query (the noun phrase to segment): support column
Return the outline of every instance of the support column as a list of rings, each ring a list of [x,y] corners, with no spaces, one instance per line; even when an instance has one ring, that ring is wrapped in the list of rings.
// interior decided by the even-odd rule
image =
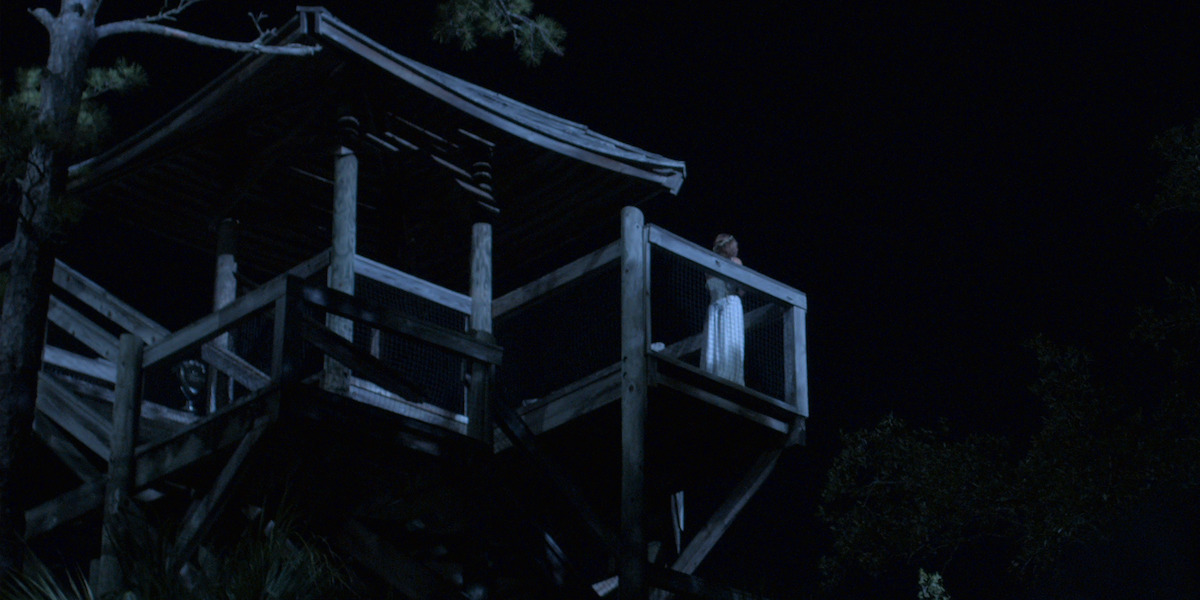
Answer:
[[[236,232],[237,220],[230,218],[224,218],[217,226],[217,251],[213,301],[213,311],[217,311],[236,300],[237,290]],[[210,367],[209,378],[209,400],[208,413],[212,414],[220,406],[227,405],[232,399],[232,379]],[[209,342],[220,349],[229,350],[232,344],[231,335],[227,331]]]
[[[806,337],[805,310],[797,306],[792,306],[787,308],[784,314],[783,328],[784,340],[785,401],[797,408],[801,416],[808,418],[808,413]]]
[[[477,340],[493,342],[492,303],[493,294],[492,283],[493,270],[492,259],[492,225],[482,222],[473,224],[472,237],[470,286],[471,308],[469,328]],[[474,361],[471,365],[471,373],[467,399],[468,433],[470,437],[481,441],[484,447],[490,450],[493,445],[493,428],[488,406],[491,371],[490,365]]]
[[[646,577],[647,551],[644,531],[645,517],[645,431],[647,408],[647,362],[648,316],[647,253],[643,214],[635,208],[627,207],[622,210],[621,274],[622,373],[621,388],[622,475],[621,504],[621,538],[619,564],[619,600],[646,600],[649,594]]]
[[[341,145],[335,153],[334,186],[334,209],[332,223],[332,246],[328,278],[328,287],[352,295],[354,294],[354,260],[356,252],[356,229],[358,162],[357,156],[349,146]],[[324,372],[324,387],[331,392],[348,393],[350,372],[346,367],[326,356]],[[336,333],[349,340],[353,340],[354,324],[348,319],[331,315],[327,317],[327,326]],[[357,120],[352,117],[342,117],[339,122],[343,135],[351,136],[357,128]]]
[[[122,526],[121,515],[130,499],[134,480],[134,450],[138,434],[138,420],[140,412],[143,342],[132,334],[127,333],[120,336],[113,415],[113,430],[111,439],[108,476],[104,499],[101,556],[91,574],[91,583],[98,598],[121,591],[124,577],[116,555],[119,530]]]

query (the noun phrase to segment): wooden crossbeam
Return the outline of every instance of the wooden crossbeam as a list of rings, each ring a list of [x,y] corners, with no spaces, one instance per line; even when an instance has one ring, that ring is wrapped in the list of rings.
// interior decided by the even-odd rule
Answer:
[[[261,389],[270,383],[270,376],[233,352],[210,342],[201,347],[201,358],[223,373],[227,374],[236,382],[253,391]]]
[[[117,356],[117,338],[106,330],[57,298],[50,296],[47,316],[48,320],[61,328],[104,358],[110,361],[115,361]]]
[[[79,355],[57,347],[45,346],[43,350],[43,363],[52,365],[104,381],[115,384],[116,380],[116,367],[115,362],[104,359],[90,358]]]
[[[606,246],[574,261],[517,289],[507,293],[493,301],[493,312],[497,317],[580,278],[620,258],[620,245],[615,241]]]
[[[260,425],[251,430],[241,441],[217,477],[209,491],[203,498],[193,503],[182,520],[182,526],[172,550],[168,569],[173,570],[188,562],[203,538],[210,530],[224,508],[229,496],[228,492],[232,487],[250,451],[261,437],[269,422],[265,418],[260,418]]]
[[[156,343],[164,338],[171,332],[167,329],[122,301],[97,284],[60,261],[56,260],[53,276],[54,283],[127,331],[132,332],[148,344]]]
[[[112,433],[112,426],[111,422],[68,389],[54,377],[43,372],[39,375],[38,388],[37,409],[66,431],[90,450],[107,461],[110,455],[110,441]]]
[[[647,569],[647,578],[651,586],[658,588],[658,592],[668,592],[685,598],[701,600],[765,600],[759,595],[755,595],[727,587],[715,585],[687,573],[683,573],[655,565],[649,565]]]
[[[599,516],[586,501],[583,495],[565,474],[562,469],[540,450],[532,432],[528,426],[514,410],[498,399],[492,398],[492,413],[500,429],[534,466],[537,474],[547,481],[564,496],[575,513],[582,518],[597,541],[614,556],[618,553],[617,537],[604,525]]]
[[[26,511],[26,539],[31,539],[102,506],[107,477],[106,475],[86,482],[77,488]]]
[[[674,343],[658,353],[675,358],[684,356],[690,353],[699,351],[703,346],[706,333],[702,332]],[[761,324],[782,316],[783,311],[778,305],[768,304],[744,314],[744,329],[748,331]]]
[[[67,431],[56,424],[44,414],[39,412],[34,416],[34,431],[58,458],[82,480],[86,482],[99,478],[102,474],[70,440],[70,435]]]
[[[427,402],[427,396],[418,385],[405,379],[369,352],[353,346],[351,342],[343,338],[326,327],[308,317],[304,317],[301,336],[303,340],[361,377],[411,402]]]
[[[137,463],[134,489],[140,489],[167,475],[240,441],[251,431],[264,424],[259,420],[265,417],[268,423],[278,418],[280,386],[273,384],[248,397],[219,411],[212,416],[181,430],[168,438],[143,444],[136,451]]]
[[[467,333],[405,317],[386,307],[351,295],[324,287],[304,285],[300,293],[305,301],[322,308],[333,314],[351,319],[381,330],[407,338],[432,344],[462,357],[495,365],[500,364],[503,352],[499,346],[476,339]]]

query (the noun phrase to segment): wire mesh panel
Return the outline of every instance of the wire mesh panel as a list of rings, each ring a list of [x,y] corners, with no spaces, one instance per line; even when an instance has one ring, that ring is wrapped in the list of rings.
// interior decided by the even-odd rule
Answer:
[[[758,291],[712,275],[698,265],[658,246],[651,246],[651,348],[700,368],[719,378],[733,382],[778,399],[784,397],[784,313],[788,306]]]
[[[356,323],[354,329],[354,345],[368,351],[404,379],[431,405],[456,414],[465,414],[465,360],[429,343],[410,339]],[[462,312],[396,287],[360,275],[355,278],[355,296],[374,304],[398,311],[402,316],[458,331],[467,331],[468,317]]]
[[[515,403],[528,402],[575,382],[619,361],[621,348],[620,287],[619,263],[613,260],[580,278],[496,317],[494,326],[498,343],[504,348],[504,363],[496,376],[502,399]]]

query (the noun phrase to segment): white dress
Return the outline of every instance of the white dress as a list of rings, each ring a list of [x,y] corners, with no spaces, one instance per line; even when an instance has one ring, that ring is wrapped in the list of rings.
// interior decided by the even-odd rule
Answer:
[[[741,299],[732,285],[716,277],[711,277],[706,281],[711,301],[708,310],[708,315],[705,328],[705,340],[701,353],[701,368],[719,377],[744,385],[744,317]]]

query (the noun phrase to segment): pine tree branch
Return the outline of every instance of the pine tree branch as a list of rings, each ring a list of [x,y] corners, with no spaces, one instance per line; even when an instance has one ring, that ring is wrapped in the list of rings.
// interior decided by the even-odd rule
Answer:
[[[321,50],[321,46],[300,44],[275,45],[265,44],[262,37],[250,42],[240,42],[218,39],[143,20],[127,20],[100,25],[96,30],[99,39],[116,35],[138,33],[164,36],[203,46],[243,53],[270,54],[297,56],[310,56]]]

